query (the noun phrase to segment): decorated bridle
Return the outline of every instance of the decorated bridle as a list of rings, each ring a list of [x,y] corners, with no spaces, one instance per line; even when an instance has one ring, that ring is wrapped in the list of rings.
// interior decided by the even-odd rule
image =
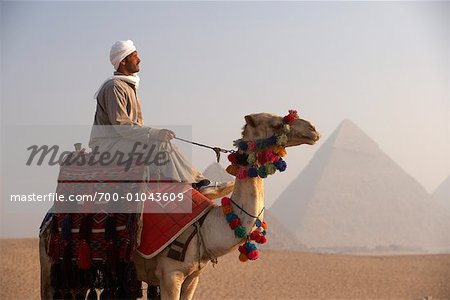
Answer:
[[[288,141],[287,135],[290,131],[290,126],[298,116],[297,111],[293,110],[289,110],[289,114],[283,117],[283,126],[282,133],[273,135],[268,138],[251,141],[245,141],[241,139],[234,141],[234,146],[239,149],[227,156],[232,165],[227,167],[227,172],[234,176],[239,180],[258,177],[263,178],[273,174],[277,171],[281,172],[285,171],[287,166],[286,162],[282,159],[286,154],[285,148]],[[255,243],[260,244],[266,243],[266,237],[267,223],[259,218],[265,208],[263,207],[260,213],[256,217],[250,214],[229,197],[224,197],[221,201],[222,207],[226,220],[230,227],[234,232],[236,238],[245,239],[244,244],[240,245],[238,249],[240,253],[239,258],[240,262],[245,262],[249,260],[255,260],[260,256]],[[247,228],[243,226],[241,220],[234,211],[233,204],[239,208],[242,212],[255,219],[254,225],[256,229],[247,235]]]

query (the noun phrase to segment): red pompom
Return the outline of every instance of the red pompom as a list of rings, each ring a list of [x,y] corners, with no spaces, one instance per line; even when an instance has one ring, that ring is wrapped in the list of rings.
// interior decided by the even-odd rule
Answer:
[[[231,199],[227,197],[223,197],[221,200],[222,207],[223,206],[230,205],[231,203]]]
[[[254,241],[258,242],[259,238],[260,240],[261,233],[257,231],[253,231],[250,236],[250,239]]]
[[[234,218],[236,219],[233,219],[229,225],[232,230],[233,230],[237,227],[242,225],[241,222],[242,221],[238,218]]]
[[[266,237],[262,235],[261,236],[258,242],[260,244],[265,244],[267,241]]]
[[[289,114],[283,117],[284,122],[288,124],[291,124],[294,120],[299,118],[298,114],[296,110],[289,110]]]
[[[238,249],[240,253],[246,254],[246,249],[244,245],[240,245]]]
[[[257,158],[258,156],[258,162],[262,165],[266,164],[268,162],[267,155],[266,151],[261,151],[263,152],[258,153]]]
[[[233,164],[237,164],[237,152],[234,152],[228,155],[228,160]]]
[[[259,256],[259,254],[257,250],[252,250],[254,251],[250,251],[248,254],[247,252],[247,257],[251,260],[256,260]]]

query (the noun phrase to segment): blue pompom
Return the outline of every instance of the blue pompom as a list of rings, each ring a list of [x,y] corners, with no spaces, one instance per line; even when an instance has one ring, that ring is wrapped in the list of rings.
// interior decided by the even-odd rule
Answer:
[[[263,232],[262,230],[262,235],[265,236],[267,232],[264,230]]]
[[[252,251],[257,250],[257,248],[255,244],[251,243],[246,243],[245,246],[247,253]]]
[[[281,158],[275,163],[274,163],[278,171],[282,172],[286,170],[287,166],[286,162]]]
[[[262,225],[261,221],[258,219],[257,219],[255,223],[255,224],[257,227],[261,227]]]
[[[240,150],[245,151],[248,149],[248,145],[247,142],[240,140],[242,141],[240,141],[238,146]]]
[[[274,136],[276,135],[272,136],[269,138],[268,138],[266,142],[268,146],[272,146],[277,144],[277,140],[278,140],[276,136]]]
[[[254,167],[250,167],[252,168],[249,168],[247,173],[248,177],[253,178],[257,177],[258,175],[258,170]]]
[[[237,218],[237,215],[234,213],[229,213],[231,214],[227,214],[226,217],[227,222],[230,223],[236,218]]]

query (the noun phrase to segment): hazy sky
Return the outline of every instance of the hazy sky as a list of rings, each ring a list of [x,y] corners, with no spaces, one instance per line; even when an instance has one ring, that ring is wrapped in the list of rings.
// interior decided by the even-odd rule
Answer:
[[[133,39],[141,57],[141,85],[139,92],[147,125],[159,124],[192,126],[192,135],[195,141],[230,148],[233,140],[239,138],[244,116],[249,113],[268,112],[285,115],[288,109],[297,109],[301,117],[312,121],[322,135],[322,143],[345,117],[350,119],[378,143],[381,149],[431,193],[450,174],[450,2],[406,2],[385,3],[372,2],[230,2],[1,2],[1,113],[2,135],[1,151],[4,155],[9,146],[4,137],[19,124],[35,127],[90,126],[95,110],[94,92],[113,69],[109,62],[109,49],[116,40]],[[299,173],[319,147],[312,147],[305,146],[287,151],[288,171],[267,180],[266,197],[269,207],[281,192]],[[34,235],[42,214],[49,208],[48,204],[32,214],[13,214],[2,208],[2,235]],[[203,171],[214,159],[214,154],[205,149],[192,148],[193,162]],[[25,216],[29,221],[20,228],[7,225],[12,219]],[[40,185],[43,190],[54,191],[57,169],[53,169],[53,181]],[[2,167],[2,190],[6,190],[4,177],[13,172]],[[88,139],[87,134],[81,140],[86,146]],[[80,141],[80,137],[74,135],[73,142]],[[8,160],[2,155],[2,166]]]

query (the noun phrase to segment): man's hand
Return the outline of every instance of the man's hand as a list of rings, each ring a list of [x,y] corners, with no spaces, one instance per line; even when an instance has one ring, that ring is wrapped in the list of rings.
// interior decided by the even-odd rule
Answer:
[[[173,131],[166,129],[162,129],[158,132],[158,136],[160,140],[165,142],[170,140],[174,138],[175,137],[175,133]]]

